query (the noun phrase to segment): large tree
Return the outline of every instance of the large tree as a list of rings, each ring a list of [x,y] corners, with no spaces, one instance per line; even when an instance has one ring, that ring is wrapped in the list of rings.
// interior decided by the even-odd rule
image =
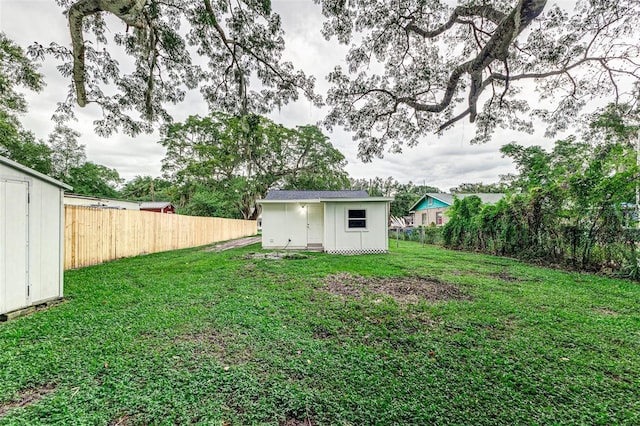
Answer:
[[[226,194],[226,197],[199,195],[197,211],[229,211],[229,204],[233,205],[243,218],[255,219],[260,212],[255,203],[257,198],[263,198],[269,189],[275,188],[290,189],[341,189],[348,186],[348,178],[344,169],[346,162],[343,155],[333,147],[328,138],[315,126],[300,126],[290,129],[259,116],[253,115],[237,116],[217,112],[207,117],[192,116],[183,123],[169,125],[160,143],[168,150],[162,164],[165,177],[178,187],[176,203],[185,207],[196,193],[216,192]],[[224,207],[217,206],[220,199],[226,202]]]
[[[328,97],[332,109],[326,120],[329,126],[340,125],[351,131],[359,142],[359,155],[366,160],[383,155],[385,149],[400,151],[403,145],[415,146],[421,138],[448,129],[460,120],[467,119],[476,125],[475,142],[487,141],[497,127],[531,132],[536,118],[547,124],[547,133],[551,135],[571,124],[591,99],[604,97],[613,102],[636,100],[630,89],[640,81],[640,1],[578,0],[572,13],[544,0],[463,0],[454,8],[451,2],[433,0],[394,0],[368,1],[314,0],[322,5],[324,15],[329,18],[323,29],[324,36],[352,45],[347,57],[347,70],[337,66],[329,77],[332,84]],[[529,99],[541,98],[543,107],[532,109]]]
[[[20,115],[27,111],[27,103],[21,88],[40,92],[44,85],[42,76],[37,70],[37,66],[26,56],[21,48],[0,31],[0,154],[24,165],[46,174],[51,173],[50,149],[43,143],[35,138],[34,134],[24,129],[20,121]]]
[[[44,174],[52,174],[51,149],[41,141],[37,140],[32,132],[27,131],[21,128],[20,124],[14,124],[11,120],[7,120],[0,111],[0,155],[1,155]]]
[[[146,176],[137,175],[132,179],[124,184],[119,194],[126,199],[130,199],[144,201],[171,201],[171,182],[158,177]]]
[[[569,126],[592,99],[601,97],[613,102],[628,101],[629,87],[639,81],[640,1],[578,0],[572,12],[542,0],[462,0],[453,8],[453,0],[312,0],[321,5],[326,20],[323,30],[324,36],[352,46],[347,57],[347,70],[337,66],[328,78],[333,85],[326,100],[333,107],[325,122],[328,127],[339,125],[352,132],[364,161],[383,154],[385,150],[400,151],[403,145],[413,146],[426,136],[445,131],[459,121],[467,118],[476,128],[475,142],[487,141],[498,127],[531,132],[536,118],[546,123],[550,135]],[[71,104],[99,103],[105,118],[96,122],[98,132],[105,135],[119,128],[131,134],[150,130],[153,120],[170,120],[165,104],[183,101],[186,90],[198,87],[213,111],[264,113],[297,98],[301,92],[318,105],[321,101],[313,92],[313,79],[281,59],[285,44],[279,16],[271,11],[271,0],[56,0],[66,11],[69,21],[72,49],[57,45],[32,47],[32,54],[54,53],[66,63],[60,68],[71,81],[70,96],[59,106],[57,118],[63,119],[74,113]],[[135,62],[132,72],[123,72],[109,50],[95,48],[91,41],[105,43],[109,35]],[[534,88],[542,102],[535,109],[529,104]]]
[[[474,194],[483,193],[502,193],[508,190],[507,184],[503,183],[497,183],[485,184],[481,182],[472,183],[468,182],[466,183],[462,183],[455,187],[448,189],[452,193],[476,193]]]
[[[37,65],[25,55],[24,51],[2,32],[0,32],[0,112],[5,120],[10,119],[16,121],[18,120],[17,115],[27,112],[27,103],[23,93],[18,89],[21,87],[37,92],[43,89],[44,83],[42,75],[37,70]]]
[[[62,72],[71,82],[68,98],[59,105],[56,118],[62,120],[73,116],[73,102],[83,106],[89,103],[99,104],[104,114],[103,119],[95,121],[97,133],[105,135],[119,129],[131,134],[152,130],[150,122],[171,120],[165,105],[184,101],[186,90],[198,88],[213,111],[221,110],[232,113],[264,113],[296,99],[301,92],[316,104],[321,99],[313,93],[314,79],[295,69],[291,63],[282,59],[284,45],[280,17],[271,11],[270,1],[186,0],[56,0],[68,17],[72,49],[55,44],[46,47],[35,43],[30,52],[39,58],[48,52],[63,60]],[[114,50],[122,50],[132,58],[134,65],[132,72],[124,72],[112,54]],[[108,49],[97,49],[94,43],[116,43]]]
[[[86,162],[78,166],[70,168],[65,182],[72,186],[74,193],[79,194],[97,197],[106,197],[117,198],[119,195],[117,187],[123,182],[117,170],[101,165],[90,162]]]
[[[71,169],[82,166],[86,161],[86,156],[85,145],[78,144],[78,137],[80,137],[80,133],[64,125],[57,125],[49,136],[48,143],[51,150],[52,172],[54,177],[63,181],[69,180]]]

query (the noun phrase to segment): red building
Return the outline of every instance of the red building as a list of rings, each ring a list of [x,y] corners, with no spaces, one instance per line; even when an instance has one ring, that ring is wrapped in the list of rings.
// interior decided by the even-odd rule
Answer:
[[[170,202],[142,202],[140,206],[140,210],[145,211],[149,211],[162,213],[175,214],[175,206]]]

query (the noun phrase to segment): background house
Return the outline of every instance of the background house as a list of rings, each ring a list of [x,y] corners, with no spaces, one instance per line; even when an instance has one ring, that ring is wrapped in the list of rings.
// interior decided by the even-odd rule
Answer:
[[[63,198],[64,190],[70,190],[71,187],[20,164],[0,156],[0,319],[8,319],[10,313],[15,312],[63,297],[64,216],[63,209]]]
[[[454,198],[462,199],[469,196],[478,196],[484,204],[495,204],[506,195],[502,193],[462,193],[458,194],[436,193],[426,193],[409,209],[413,216],[413,226],[429,226],[432,224],[436,226],[441,226],[447,223],[450,218],[444,213],[454,204]]]
[[[175,214],[175,206],[170,202],[142,202],[140,206],[140,210],[147,211],[163,213]]]
[[[385,253],[389,250],[387,233],[390,202],[394,199],[382,197],[369,197],[366,191],[291,191],[275,190],[269,192],[265,199],[258,201],[262,206],[262,248],[267,249],[295,249],[322,250],[329,253],[353,254],[372,253]]]

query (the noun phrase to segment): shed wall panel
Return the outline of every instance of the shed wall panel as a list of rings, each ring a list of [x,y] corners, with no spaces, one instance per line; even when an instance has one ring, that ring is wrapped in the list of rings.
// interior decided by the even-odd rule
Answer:
[[[327,202],[325,220],[325,251],[363,252],[388,251],[388,244],[387,230],[388,224],[388,203],[384,202],[342,203],[333,203]],[[364,209],[366,213],[367,227],[363,229],[349,229],[347,215],[349,209]]]
[[[60,222],[62,220],[61,189],[42,181],[34,179],[31,184],[29,208],[30,214],[30,228],[29,247],[31,294],[31,303],[34,304],[63,296],[62,285],[60,279],[60,272],[62,268],[62,261],[60,247],[62,236]]]
[[[293,249],[302,249],[307,247],[307,215],[306,208],[303,208],[301,204],[297,203],[267,204],[263,205],[262,216],[263,229],[262,234],[262,246],[266,249],[288,248]]]
[[[0,232],[1,236],[0,247],[0,314],[8,312],[25,307],[28,303],[27,287],[28,287],[28,206],[27,200],[28,194],[28,182],[23,181],[0,179]]]
[[[0,261],[0,315],[9,312],[63,296],[62,273],[62,188],[51,179],[18,165],[14,166],[3,162],[0,165],[0,182],[4,182],[1,194],[0,221],[2,225],[0,246],[2,251]]]

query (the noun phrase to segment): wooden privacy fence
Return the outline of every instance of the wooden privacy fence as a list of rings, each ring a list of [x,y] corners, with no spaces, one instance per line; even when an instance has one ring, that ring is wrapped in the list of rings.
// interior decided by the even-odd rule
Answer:
[[[65,206],[65,248],[64,269],[69,269],[92,265],[120,258],[177,249],[193,247],[257,234],[257,222],[253,221],[221,218],[198,217],[142,211],[108,209],[74,206]]]

